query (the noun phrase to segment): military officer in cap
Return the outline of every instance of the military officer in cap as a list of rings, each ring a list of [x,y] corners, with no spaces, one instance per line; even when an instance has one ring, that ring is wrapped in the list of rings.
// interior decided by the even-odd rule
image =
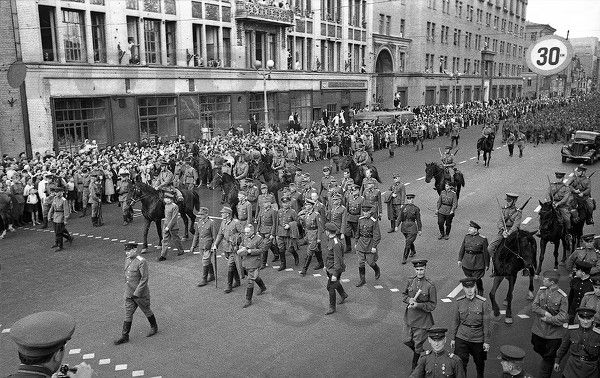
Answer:
[[[345,194],[349,189],[350,184],[355,184],[353,179],[350,175],[350,171],[347,167],[343,172],[343,177],[341,181],[340,185]]]
[[[365,147],[362,141],[356,143],[356,151],[353,156],[353,160],[356,165],[359,169],[365,170],[369,163],[370,163],[371,159],[367,151],[365,151]]]
[[[247,199],[247,194],[245,191],[241,191],[238,193],[238,197],[237,212],[239,221],[245,226],[247,224],[253,224],[254,222],[252,207],[252,205]]]
[[[65,350],[65,345],[71,338],[75,330],[75,319],[71,316],[61,312],[45,311],[32,314],[18,320],[12,325],[10,335],[17,346],[19,359],[21,363],[16,373],[9,375],[8,377],[18,378],[45,377],[49,378],[61,368]],[[68,377],[92,378],[93,369],[87,363],[83,362],[73,367],[76,372],[69,371]]]
[[[450,169],[455,169],[453,168],[457,165],[454,161],[454,155],[452,152],[452,146],[445,146],[444,154],[442,155],[441,159],[442,165],[447,173],[450,177],[452,180],[453,176],[453,175]]]
[[[208,282],[211,282],[215,279],[213,261],[214,252],[212,248],[217,237],[218,233],[218,229],[214,220],[209,217],[209,211],[207,207],[200,207],[196,227],[190,250],[193,253],[197,247],[202,257],[202,266],[203,268],[202,277],[197,286],[200,287],[206,286]]]
[[[247,182],[245,191],[248,202],[250,202],[252,210],[252,215],[253,223],[255,223],[257,218],[258,209],[257,207],[258,197],[260,194],[260,190],[252,178],[247,178],[245,181]]]
[[[54,187],[54,194],[48,214],[48,218],[54,223],[55,243],[51,248],[57,248],[56,252],[63,250],[63,238],[67,240],[71,245],[73,238],[66,229],[67,221],[70,215],[70,207],[67,201],[64,197],[65,188],[62,185]]]
[[[390,221],[390,228],[389,233],[395,232],[398,228],[400,215],[402,208],[405,204],[406,198],[406,191],[405,186],[401,179],[401,175],[398,173],[396,173],[393,178],[394,182],[389,189],[390,192],[387,203],[388,205],[387,207],[388,217]]]
[[[91,205],[91,217],[93,227],[98,227],[103,226],[102,217],[102,181],[101,176],[93,175],[93,179],[90,185],[89,202]]]
[[[299,263],[298,248],[299,231],[298,226],[298,216],[295,210],[291,208],[290,199],[284,196],[281,200],[281,208],[277,211],[276,236],[277,248],[280,254],[280,266],[279,270],[283,270],[287,268],[286,252],[291,253],[294,259],[294,263],[297,267]]]
[[[569,325],[574,323],[576,309],[580,307],[580,304],[585,294],[589,292],[593,291],[593,285],[590,279],[590,271],[592,267],[591,263],[584,261],[578,261],[576,264],[575,275],[570,284],[570,289],[568,297],[568,303]]]
[[[413,203],[415,196],[414,194],[406,194],[406,203],[400,213],[399,223],[400,225],[400,230],[405,237],[405,245],[403,255],[402,264],[406,264],[407,258],[412,257],[416,254],[416,249],[414,243],[418,235],[421,235],[422,230],[422,226],[420,213],[420,209]]]
[[[163,236],[161,254],[157,261],[162,261],[166,260],[166,255],[169,247],[175,247],[178,251],[177,256],[182,255],[184,251],[178,232],[179,230],[179,218],[180,218],[178,205],[174,203],[175,199],[175,195],[171,192],[164,192],[165,212],[165,217],[163,221]]]
[[[409,378],[440,377],[464,378],[466,376],[460,359],[457,355],[450,352],[445,349],[447,328],[432,328],[427,331],[427,337],[432,349],[421,353],[417,363],[412,372]]]
[[[382,205],[381,192],[377,189],[372,181],[368,181],[363,183],[364,188],[365,188],[362,195],[364,199],[363,203],[371,205],[371,214],[379,220],[381,219]]]
[[[582,246],[574,251],[568,258],[566,262],[566,267],[567,271],[571,272],[577,262],[584,261],[589,263],[593,266],[590,271],[590,275],[595,275],[600,273],[600,253],[594,246],[595,234],[592,233],[581,236],[581,240]]]
[[[554,361],[558,350],[561,344],[565,329],[562,325],[568,321],[568,307],[567,294],[559,288],[558,284],[560,276],[557,271],[550,270],[544,272],[542,284],[534,299],[531,309],[533,316],[532,334],[531,341],[534,351],[540,355],[541,359],[539,370],[539,378],[551,378]]]
[[[423,350],[423,345],[427,337],[427,330],[433,326],[434,322],[432,314],[436,307],[437,303],[437,293],[435,285],[425,276],[427,260],[412,260],[415,272],[415,276],[408,279],[402,295],[403,302],[407,304],[405,311],[404,318],[408,340],[404,342],[414,353],[412,363],[412,367],[414,370],[420,355]]]
[[[257,295],[261,295],[266,291],[266,287],[259,275],[261,259],[266,247],[266,243],[265,239],[255,232],[254,224],[249,223],[245,225],[243,238],[239,247],[237,253],[241,258],[243,268],[247,270],[247,278],[246,300],[242,308],[248,308],[252,303],[255,281],[259,288]]]
[[[571,192],[572,197],[574,203],[576,198],[581,198],[585,203],[586,207],[586,211],[587,217],[586,222],[589,226],[594,224],[593,218],[594,202],[591,196],[591,182],[585,173],[587,169],[582,163],[575,169],[575,176],[569,185]]]
[[[355,252],[359,254],[359,281],[355,287],[362,287],[366,282],[365,278],[366,272],[366,263],[374,270],[375,279],[379,279],[381,274],[380,268],[377,264],[378,256],[378,246],[381,240],[381,236],[378,219],[372,215],[372,207],[368,204],[362,204],[362,213],[358,220],[357,229],[357,236],[355,246]]]
[[[271,248],[273,249],[273,261],[279,258],[279,252],[277,249],[277,244],[275,239],[277,227],[277,211],[273,210],[270,202],[263,202],[259,217],[256,219],[258,220],[257,225],[258,233],[265,239],[267,244],[264,255],[262,257],[261,269],[264,269],[267,265],[268,257],[268,253]]]
[[[147,335],[148,338],[158,333],[158,328],[155,316],[150,308],[150,292],[148,284],[149,278],[148,264],[145,258],[138,254],[137,243],[125,243],[125,255],[126,255],[124,272],[126,281],[125,288],[125,319],[121,337],[114,341],[115,346],[129,341],[129,333],[131,329],[134,311],[139,307],[147,318],[150,324],[151,329]]]
[[[467,234],[464,238],[458,255],[458,266],[461,267],[466,277],[472,278],[476,280],[477,294],[483,295],[483,285],[482,278],[486,270],[488,270],[490,265],[490,256],[488,250],[488,242],[486,237],[480,235],[479,231],[481,227],[475,221],[470,221]]]
[[[344,290],[341,283],[341,275],[345,270],[344,255],[344,248],[341,242],[338,238],[339,230],[336,224],[332,222],[325,223],[325,235],[327,238],[325,260],[325,265],[324,269],[328,277],[327,288],[329,295],[329,309],[326,314],[327,316],[336,312],[336,290],[340,297],[338,304],[343,304],[348,296]]]
[[[123,226],[127,225],[133,221],[133,210],[129,205],[127,201],[129,192],[132,185],[130,178],[130,171],[122,167],[119,171],[120,178],[118,182],[117,187],[118,198],[122,212],[123,220]]]
[[[160,165],[161,169],[157,177],[157,184],[155,188],[157,190],[167,191],[171,191],[173,183],[174,177],[173,173],[169,169],[169,163],[164,159],[160,159]]]
[[[569,356],[563,371],[563,377],[569,378],[576,377],[596,377],[600,376],[599,362],[600,354],[600,328],[597,328],[594,320],[595,310],[587,308],[578,308],[576,311],[579,324],[569,325],[566,333],[563,337],[561,345],[557,353],[554,368],[555,371],[560,371],[560,363],[565,356]]]
[[[244,228],[238,219],[232,218],[232,209],[225,205],[220,212],[222,219],[217,236],[211,247],[213,255],[219,246],[220,246],[227,261],[228,269],[227,288],[223,291],[226,293],[230,293],[233,288],[240,286],[240,277],[239,270],[241,270],[241,265],[236,253],[244,231]]]
[[[502,368],[503,373],[502,378],[532,378],[534,377],[526,373],[522,366],[522,362],[526,354],[522,349],[516,346],[510,345],[502,345],[500,348],[500,353],[501,353],[499,357]]]
[[[489,244],[488,249],[491,256],[495,253],[495,251],[504,239],[517,232],[521,223],[522,215],[522,210],[516,207],[516,200],[518,199],[518,195],[513,193],[506,193],[506,205],[501,208],[502,216],[497,222],[498,232],[494,238]]]
[[[364,201],[364,197],[360,196],[359,191],[358,185],[354,184],[349,184],[349,190],[346,195],[345,200],[345,205],[348,211],[347,223],[348,227],[346,229],[347,233],[346,234],[347,237],[356,239],[358,235],[358,220],[361,214],[361,208]],[[349,252],[349,247],[352,243],[348,243],[346,253]]]
[[[198,181],[198,173],[196,169],[192,165],[192,158],[188,156],[185,160],[185,164],[182,175],[182,181],[185,186],[188,190],[194,190]]]
[[[258,213],[256,214],[255,218],[259,218],[264,203],[267,202],[271,204],[271,208],[277,211],[278,207],[277,208],[277,203],[274,195],[268,192],[268,188],[267,184],[263,183],[260,186],[260,193],[257,198],[257,209]],[[277,258],[278,260],[278,255]]]
[[[323,268],[323,263],[322,254],[319,245],[321,241],[321,237],[323,232],[323,219],[320,213],[314,209],[315,202],[309,199],[305,201],[305,207],[298,215],[298,216],[302,223],[305,233],[306,240],[308,244],[307,247],[305,260],[301,275],[305,276],[313,256],[314,255],[316,257],[318,264],[314,269],[319,270]]]
[[[457,196],[453,184],[449,182],[444,182],[445,189],[441,192],[437,202],[437,207],[436,212],[438,220],[437,222],[440,233],[439,239],[449,239],[449,235],[454,215],[458,202]]]
[[[321,178],[319,190],[319,197],[322,202],[326,205],[327,205],[327,200],[328,196],[327,195],[333,176],[331,176],[331,167],[329,166],[324,166],[322,170],[323,174],[323,177]]]
[[[336,225],[338,232],[337,237],[341,244],[344,251],[346,250],[346,245],[351,242],[346,241],[346,232],[347,224],[348,212],[346,208],[342,203],[342,198],[341,194],[337,193],[331,197],[331,203],[329,211],[327,213],[326,220]]]
[[[585,308],[590,308],[596,310],[596,315],[595,313],[594,320],[595,324],[600,325],[600,275],[596,275],[591,277],[590,277],[593,287],[593,291],[585,293],[583,298],[581,301],[580,307]]]
[[[468,277],[460,280],[465,294],[456,298],[456,308],[453,326],[450,330],[451,345],[454,349],[455,354],[461,359],[466,372],[469,359],[472,355],[476,368],[478,378],[483,378],[485,369],[485,361],[490,348],[490,344],[491,330],[490,325],[491,307],[484,297],[477,295],[475,286],[476,278]]]
[[[571,191],[567,185],[563,181],[565,176],[565,172],[555,172],[555,182],[550,184],[548,191],[548,197],[552,202],[553,207],[560,213],[562,221],[567,231],[571,228],[570,211],[571,195]]]
[[[378,186],[378,182],[375,178],[371,177],[373,172],[371,168],[366,168],[365,171],[365,175],[362,184],[361,190],[361,194],[364,196],[367,189],[375,190],[379,192]],[[380,209],[381,209],[381,204],[379,205]]]

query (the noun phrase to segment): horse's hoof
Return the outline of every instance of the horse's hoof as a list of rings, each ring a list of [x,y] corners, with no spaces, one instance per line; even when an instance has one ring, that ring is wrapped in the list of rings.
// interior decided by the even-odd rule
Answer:
[[[509,318],[508,316],[507,319],[506,317],[504,321],[505,323],[506,324],[513,324],[513,318],[511,317]]]
[[[148,251],[148,249],[146,248],[142,248],[140,252],[142,254],[149,252]]]
[[[534,298],[534,293],[532,291],[528,291],[528,300],[533,300]]]
[[[503,302],[503,306],[507,306],[508,303],[507,300],[504,300]]]

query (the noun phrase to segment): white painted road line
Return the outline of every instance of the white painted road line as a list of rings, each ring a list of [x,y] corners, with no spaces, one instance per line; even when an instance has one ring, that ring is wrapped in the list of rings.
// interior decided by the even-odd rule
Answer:
[[[321,277],[321,274],[316,273],[312,275],[315,277]]]
[[[96,236],[95,239],[100,239],[103,237],[99,236]]]
[[[295,270],[292,268],[288,268],[284,270],[287,271],[289,272]]]
[[[505,315],[506,314],[506,310],[500,310],[500,312],[499,310],[500,314]]]
[[[391,288],[390,291],[393,292],[399,292],[399,289],[397,288]]]
[[[281,267],[279,266],[272,266],[273,269],[278,269]]]
[[[534,210],[535,213],[538,213],[541,209],[541,205],[538,205]]]
[[[410,185],[410,182],[408,182],[403,185],[406,186]]]
[[[425,176],[418,178],[417,181],[420,181],[425,179]]]
[[[466,163],[466,160],[459,162],[459,164],[463,164]]]
[[[375,285],[374,288],[377,289],[383,289],[383,286],[379,285]]]
[[[98,363],[99,365],[103,365],[110,364],[111,360],[109,359],[100,359]]]
[[[79,236],[79,233],[72,233],[72,235],[77,236]]]
[[[10,328],[5,328],[7,329],[4,329],[0,332],[3,333],[9,333],[10,332]]]
[[[84,354],[82,357],[82,359],[92,359],[96,356],[95,355],[94,353],[90,353],[88,354]]]
[[[447,295],[448,298],[452,298],[456,297],[456,296],[463,288],[463,287],[461,283],[457,285],[457,286],[451,293]]]
[[[517,316],[522,319],[526,319],[530,318],[528,315],[524,314],[518,314]]]
[[[496,150],[498,150],[502,148],[501,146],[499,147],[497,147]]]
[[[81,349],[72,349],[70,350],[69,351],[69,355],[75,354],[79,354],[81,351]]]
[[[137,371],[132,371],[132,377],[134,377],[143,376],[144,374],[144,370],[135,370]]]
[[[350,282],[350,279],[341,279],[341,282],[344,283]]]
[[[441,301],[447,303],[453,302],[452,301],[452,300],[448,298],[442,298]]]
[[[117,241],[117,239],[111,239],[112,243],[113,242]]]
[[[476,159],[476,157],[471,157],[470,160],[472,160]]]
[[[525,225],[529,223],[530,222],[532,218],[530,217],[526,217],[522,222],[522,224],[526,224]]]
[[[127,368],[127,364],[119,364],[115,366],[115,371],[117,371],[126,370]]]

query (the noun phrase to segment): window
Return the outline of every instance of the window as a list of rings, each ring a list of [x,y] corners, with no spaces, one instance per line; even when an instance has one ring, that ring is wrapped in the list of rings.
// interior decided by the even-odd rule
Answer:
[[[138,17],[127,17],[128,48],[130,51],[130,57],[129,64],[140,64],[139,47],[139,40]]]
[[[157,136],[166,137],[173,137],[177,135],[177,106],[175,97],[140,97],[138,100],[138,106],[140,137],[143,139]]]
[[[126,9],[134,10],[138,10],[139,8],[138,0],[127,0],[126,3]]]
[[[192,25],[193,39],[193,52],[194,58],[193,56],[194,61],[193,66],[199,66],[204,67],[204,61],[202,51],[202,25],[194,24]],[[250,41],[246,41],[247,45],[251,42]]]
[[[442,12],[445,13],[449,14],[450,4],[450,0],[442,0]]]
[[[483,21],[483,10],[481,9],[477,9],[476,12],[476,22],[478,23],[482,23]]]
[[[326,108],[327,110],[327,114],[330,119],[334,118],[337,114],[337,104],[327,104]]]
[[[166,39],[166,43],[167,65],[177,65],[177,54],[176,50],[177,46],[176,41],[176,22],[172,21],[166,21],[165,24]]]
[[[448,56],[440,56],[440,64],[439,71],[440,73],[444,73],[445,69],[446,71],[448,67]]]
[[[99,146],[105,146],[107,143],[107,131],[108,127],[107,123],[106,102],[105,98],[54,98],[54,117],[56,141],[59,150],[65,150],[74,152],[78,151],[85,139],[96,140]]]
[[[506,19],[502,19],[501,26],[501,30],[502,32],[506,32],[506,29],[507,23]]]
[[[221,63],[219,49],[218,26],[206,26],[206,39],[207,61],[207,67],[220,67]],[[258,60],[263,60],[257,57],[262,56],[263,46],[264,41],[260,40],[262,41],[259,47],[259,39],[258,37],[259,33],[257,33],[257,52],[256,56]]]
[[[78,11],[63,9],[63,21],[65,25],[64,36],[65,59],[67,62],[80,61],[87,61],[86,56],[84,14],[82,11]]]
[[[434,69],[433,64],[434,66],[434,54],[425,54],[425,72],[428,73],[432,73]]]
[[[497,39],[493,39],[492,42],[492,51],[497,52],[498,50],[498,41]]]
[[[146,64],[161,64],[160,37],[160,26],[161,22],[158,20],[148,19],[144,19],[144,30],[146,57]]]
[[[383,14],[379,14],[379,34],[384,34],[385,28],[385,15]]]
[[[398,71],[400,72],[404,72],[405,68],[405,60],[406,56],[405,52],[400,52],[399,55],[399,64]]]
[[[264,99],[262,91],[261,93],[251,93],[249,97],[248,110],[250,117],[255,117],[255,118],[259,124],[264,123]],[[276,98],[275,93],[267,93],[267,103],[268,119],[270,124],[274,123],[275,119],[276,108],[275,106],[276,102]]]
[[[480,74],[480,60],[475,59],[474,62],[473,70],[473,74],[477,74],[476,75]]]
[[[312,105],[311,101],[312,97],[312,92],[296,91],[291,91],[290,94],[290,109],[292,113],[298,113],[298,117],[301,124],[308,127],[312,121]]]
[[[494,21],[493,25],[494,29],[498,29],[499,27],[500,18],[498,16],[494,16]]]
[[[231,29],[229,28],[223,28],[223,55],[224,53],[223,60],[223,66],[226,67],[230,67],[231,65]]]
[[[488,12],[486,12],[486,26],[489,27],[491,26],[491,20],[492,14]]]
[[[385,32],[386,35],[390,35],[391,27],[391,16],[386,16]]]
[[[404,37],[405,29],[406,22],[405,19],[401,19],[400,22],[400,37]]]
[[[428,0],[427,4],[428,8],[432,9],[436,9],[436,0]]]
[[[462,12],[463,6],[462,1],[458,0],[455,1],[455,6],[456,16],[460,18],[462,18]]]
[[[443,43],[448,43],[449,31],[450,28],[447,26],[442,26],[441,29],[441,38],[440,42]]]
[[[435,23],[429,22],[427,22],[427,41],[430,41],[435,42]]]
[[[469,22],[473,22],[474,11],[474,7],[471,5],[467,5],[467,10],[466,17]]]
[[[92,39],[94,54],[94,62],[99,62],[106,63],[106,51],[105,28],[105,17],[103,13],[91,12],[91,23]]]
[[[461,30],[459,29],[454,29],[453,42],[453,43],[455,46],[459,46],[460,44],[461,34]]]
[[[57,59],[56,48],[56,36],[55,13],[55,8],[43,6],[39,6],[40,31],[43,61],[54,61]]]
[[[216,127],[223,130],[227,130],[231,125],[231,111],[230,96],[226,95],[210,95],[208,96],[200,96],[200,111],[199,115],[200,121],[200,126],[203,128],[207,128],[212,132]]]

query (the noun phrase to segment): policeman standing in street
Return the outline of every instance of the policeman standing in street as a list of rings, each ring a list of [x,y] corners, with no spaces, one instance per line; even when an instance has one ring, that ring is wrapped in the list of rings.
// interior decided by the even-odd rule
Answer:
[[[63,239],[66,239],[71,245],[73,238],[66,229],[67,221],[70,215],[70,210],[68,202],[63,196],[65,188],[61,185],[54,187],[54,193],[48,214],[48,219],[53,222],[54,226],[55,239],[55,243],[51,248],[57,248],[56,251],[63,251]]]
[[[328,277],[327,288],[329,296],[329,309],[326,314],[327,316],[336,312],[336,291],[341,297],[338,304],[343,304],[348,296],[344,290],[341,283],[341,275],[345,270],[344,255],[344,249],[341,242],[338,238],[339,230],[336,224],[331,222],[325,223],[325,236],[327,237],[325,261],[325,265],[324,269]]]
[[[470,221],[467,235],[464,238],[458,256],[458,266],[461,267],[466,277],[470,277],[476,279],[477,293],[479,295],[483,295],[483,283],[482,278],[490,265],[490,256],[488,250],[488,243],[487,238],[479,234],[480,226],[475,221]]]
[[[532,378],[534,377],[526,373],[522,366],[522,362],[526,354],[522,349],[516,346],[510,345],[502,345],[500,348],[500,353],[501,353],[499,357],[503,372],[502,378]]]
[[[207,207],[200,207],[196,227],[196,229],[189,252],[193,253],[197,247],[202,257],[202,269],[203,267],[202,277],[197,286],[200,287],[206,286],[207,284],[215,279],[213,262],[213,253],[212,246],[213,246],[218,234],[217,224],[208,215],[209,212]]]
[[[425,275],[427,260],[412,260],[416,276],[409,278],[402,294],[403,302],[407,304],[404,316],[405,325],[407,334],[407,339],[404,343],[414,352],[412,362],[412,370],[416,365],[420,355],[423,351],[423,345],[427,338],[427,330],[433,326],[434,322],[432,314],[436,307],[437,303],[437,293],[435,285]]]
[[[401,175],[398,173],[393,176],[394,182],[390,187],[390,193],[388,201],[388,205],[387,209],[388,213],[388,217],[391,223],[389,233],[397,231],[399,223],[400,214],[403,206],[404,206],[406,198],[406,191],[404,183],[401,180]]]
[[[381,240],[381,235],[378,221],[372,214],[372,207],[367,204],[362,204],[362,214],[358,221],[358,233],[355,245],[355,252],[359,254],[359,281],[356,285],[356,287],[362,287],[366,282],[365,278],[366,272],[366,268],[365,263],[369,265],[374,271],[375,275],[375,279],[379,279],[381,274],[380,268],[377,264],[378,256],[378,252],[377,248]]]
[[[485,364],[490,347],[490,342],[491,330],[490,325],[491,307],[484,297],[476,294],[475,284],[476,278],[467,277],[460,280],[465,294],[455,299],[457,304],[454,319],[454,324],[450,331],[451,345],[454,349],[455,354],[461,359],[466,373],[469,357],[472,356],[476,367],[478,378],[484,378]]]
[[[213,255],[219,246],[221,247],[228,265],[227,288],[223,291],[226,293],[230,293],[233,288],[240,286],[240,275],[238,269],[241,269],[241,264],[236,266],[237,256],[237,251],[244,229],[240,222],[236,219],[232,217],[232,209],[226,205],[220,212],[222,219],[217,236],[211,248]]]
[[[149,278],[148,264],[145,258],[139,255],[137,249],[137,243],[125,243],[125,250],[126,257],[124,270],[126,283],[125,288],[125,319],[121,337],[114,341],[115,346],[129,341],[129,333],[131,329],[134,311],[139,307],[147,318],[150,324],[151,328],[146,337],[154,336],[158,331],[157,321],[150,307],[150,292],[148,284]]]
[[[410,378],[441,377],[463,378],[466,377],[460,358],[456,355],[446,350],[445,351],[446,338],[445,334],[448,330],[444,328],[432,328],[427,331],[428,341],[432,347],[432,350],[424,351],[419,358],[416,367],[413,367],[413,371],[409,377]]]
[[[248,223],[244,229],[244,236],[240,245],[236,253],[242,258],[242,267],[247,270],[247,279],[246,300],[242,308],[248,308],[252,303],[255,281],[259,288],[257,295],[262,295],[267,289],[259,274],[262,254],[264,253],[266,247],[266,243],[265,239],[255,232],[254,224]]]
[[[437,204],[437,211],[436,209],[438,227],[440,234],[439,239],[444,239],[448,240],[454,215],[458,202],[456,193],[453,186],[450,182],[445,182],[445,189],[440,194]]]
[[[599,362],[600,354],[600,328],[597,328],[594,320],[595,310],[587,308],[578,308],[576,311],[579,324],[569,325],[567,332],[563,337],[561,345],[557,353],[554,368],[555,371],[560,371],[560,363],[565,356],[569,356],[563,371],[563,377],[567,378],[578,377],[596,377],[600,376]]]
[[[534,299],[531,309],[533,316],[532,334],[531,341],[534,351],[540,355],[542,359],[540,363],[539,372],[539,378],[551,378],[554,361],[565,331],[563,324],[567,322],[568,318],[567,312],[568,308],[567,296],[565,292],[559,288],[558,284],[560,276],[558,272],[554,271],[544,271],[542,284]]]
[[[420,237],[422,230],[422,226],[420,213],[420,209],[415,205],[413,203],[415,196],[414,194],[406,194],[406,203],[400,213],[399,224],[400,222],[400,229],[405,237],[405,245],[403,255],[402,264],[406,264],[407,258],[412,257],[416,254],[416,249],[414,243],[418,234]]]

